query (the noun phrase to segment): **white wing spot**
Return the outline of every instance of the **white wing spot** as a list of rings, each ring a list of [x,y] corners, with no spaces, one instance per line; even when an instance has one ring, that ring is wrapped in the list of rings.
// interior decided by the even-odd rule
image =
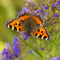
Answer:
[[[9,24],[8,27],[9,28],[10,28]]]
[[[47,38],[44,40],[48,40],[48,38]]]

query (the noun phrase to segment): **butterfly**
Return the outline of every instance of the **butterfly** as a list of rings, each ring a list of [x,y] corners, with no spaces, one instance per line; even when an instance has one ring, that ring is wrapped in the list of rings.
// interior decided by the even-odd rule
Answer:
[[[16,31],[21,32],[23,31],[27,33],[27,36],[29,36],[29,34],[32,34],[37,37],[41,39],[49,40],[50,38],[50,34],[49,34],[47,29],[45,28],[43,23],[43,19],[41,19],[40,14],[33,14],[25,12],[23,13],[18,15],[17,18],[15,18],[10,21],[6,22],[6,26],[11,29]]]

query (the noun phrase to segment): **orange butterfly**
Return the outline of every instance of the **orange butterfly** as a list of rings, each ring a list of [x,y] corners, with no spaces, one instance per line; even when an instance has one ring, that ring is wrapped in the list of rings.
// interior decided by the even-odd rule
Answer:
[[[50,35],[47,30],[43,25],[43,19],[41,19],[40,15],[27,13],[26,12],[22,14],[20,14],[16,17],[18,18],[13,19],[10,21],[6,23],[6,26],[11,29],[14,30],[19,31],[17,32],[22,31],[23,31],[27,33],[28,37],[30,35],[28,34],[32,34],[31,33],[37,37],[41,38],[42,39],[49,40],[50,39]]]

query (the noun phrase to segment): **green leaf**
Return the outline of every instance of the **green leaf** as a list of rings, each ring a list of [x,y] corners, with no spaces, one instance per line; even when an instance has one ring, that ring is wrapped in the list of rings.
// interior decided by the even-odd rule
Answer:
[[[35,51],[31,50],[32,52],[36,57],[41,58],[40,55],[38,55]]]
[[[48,56],[47,53],[46,53],[40,49],[38,50],[41,55],[45,58],[49,57]]]

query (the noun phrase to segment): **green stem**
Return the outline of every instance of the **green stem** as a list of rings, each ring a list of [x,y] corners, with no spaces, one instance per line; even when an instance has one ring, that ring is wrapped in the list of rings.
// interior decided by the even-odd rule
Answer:
[[[59,37],[59,33],[58,31],[58,35],[57,35],[55,43],[57,43],[57,41]]]
[[[47,53],[49,57],[50,59],[51,57],[49,53],[46,48],[44,48]]]
[[[53,45],[53,57],[57,56],[56,55],[56,45]]]
[[[4,24],[5,24],[5,22],[1,15],[0,16],[0,17]]]
[[[43,60],[45,60],[47,59],[43,57]]]

